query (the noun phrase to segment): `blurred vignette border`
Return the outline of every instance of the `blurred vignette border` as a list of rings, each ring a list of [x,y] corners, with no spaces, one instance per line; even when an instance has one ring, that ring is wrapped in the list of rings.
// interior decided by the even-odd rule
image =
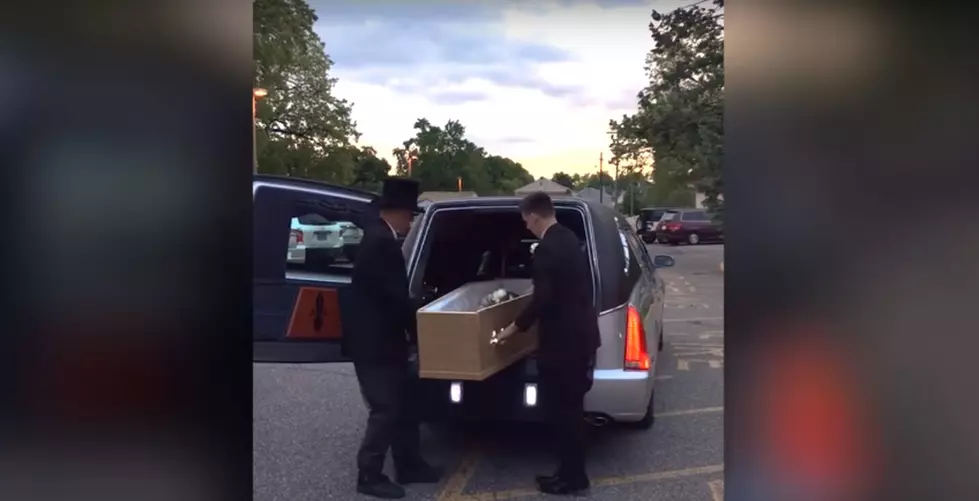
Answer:
[[[243,499],[251,495],[250,186],[251,172],[251,4],[209,1],[68,2],[0,7],[0,138],[2,221],[11,230],[1,252],[4,281],[0,310],[4,322],[3,461],[0,499]]]
[[[970,465],[979,463],[979,408],[975,394],[975,298],[979,296],[979,241],[971,230],[979,201],[975,195],[977,155],[973,136],[977,123],[974,17],[944,2],[911,4],[744,1],[726,3],[726,100],[724,179],[726,190],[726,360],[726,494],[730,500],[865,500],[973,498],[979,482]]]

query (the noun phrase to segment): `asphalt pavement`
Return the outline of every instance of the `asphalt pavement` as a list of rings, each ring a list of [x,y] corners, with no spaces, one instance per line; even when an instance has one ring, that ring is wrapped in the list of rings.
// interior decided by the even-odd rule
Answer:
[[[723,259],[723,245],[671,246],[649,245],[650,253],[673,255],[677,266],[659,271],[667,281],[666,344],[657,364],[656,421],[651,430],[637,431],[611,426],[591,431],[588,471],[594,483],[588,498],[598,500],[668,499],[678,501],[718,501],[723,499],[723,277],[719,264]],[[282,501],[370,499],[355,494],[355,456],[367,416],[350,364],[254,364],[254,396],[254,499],[261,501]],[[553,466],[547,453],[546,434],[540,426],[493,425],[423,428],[423,449],[430,462],[447,468],[444,481],[436,486],[408,486],[408,499],[439,501],[539,500],[548,498],[533,490],[533,475],[550,472]]]

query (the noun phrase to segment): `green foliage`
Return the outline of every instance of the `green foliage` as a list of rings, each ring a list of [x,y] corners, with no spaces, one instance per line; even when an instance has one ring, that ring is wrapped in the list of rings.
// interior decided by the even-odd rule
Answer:
[[[489,154],[482,148],[465,138],[465,127],[457,121],[451,120],[441,127],[433,125],[426,118],[419,118],[414,125],[415,135],[404,142],[402,147],[394,149],[393,153],[397,160],[396,171],[399,176],[409,176],[408,163],[411,158],[411,177],[419,180],[422,191],[455,191],[461,177],[464,190],[473,191],[480,195],[506,194],[511,196],[514,190],[533,181],[533,177],[518,163],[506,158]]]
[[[253,5],[253,40],[255,67],[255,87],[267,89],[268,95],[257,103],[256,142],[260,172],[320,179],[347,184],[355,181],[358,159],[365,153],[351,145],[360,137],[351,116],[352,104],[333,95],[336,79],[328,77],[332,62],[324,51],[324,44],[312,28],[318,17],[304,0],[254,0]]]
[[[693,205],[692,188],[704,192],[706,196],[705,204],[719,214],[723,212],[723,181],[721,173],[723,150],[723,99],[724,79],[723,56],[723,1],[715,0],[710,8],[695,5],[666,12],[653,11],[649,27],[654,46],[647,56],[646,65],[649,83],[638,95],[638,111],[611,122],[613,161],[622,162],[634,168],[642,164],[640,159],[647,154],[655,158],[654,181],[663,203],[691,199],[689,205]]]
[[[597,189],[603,187],[606,191],[612,193],[615,189],[615,180],[608,172],[602,172],[601,174],[597,173],[587,174],[583,176],[578,176],[577,180],[575,180],[574,189],[578,191],[589,187]]]
[[[571,189],[575,188],[575,179],[570,175],[566,173],[562,172],[557,172],[551,176],[551,181]]]

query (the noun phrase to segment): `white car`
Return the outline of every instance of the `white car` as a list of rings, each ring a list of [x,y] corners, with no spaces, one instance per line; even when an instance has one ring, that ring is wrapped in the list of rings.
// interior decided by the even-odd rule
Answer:
[[[337,231],[342,241],[343,248],[342,252],[344,257],[350,262],[354,262],[357,250],[363,237],[363,230],[352,223],[348,222],[337,222],[330,226]]]
[[[320,216],[313,214],[296,218],[292,218],[287,257],[287,262],[295,264],[319,264],[328,265],[344,255],[344,242],[339,224],[328,221]]]

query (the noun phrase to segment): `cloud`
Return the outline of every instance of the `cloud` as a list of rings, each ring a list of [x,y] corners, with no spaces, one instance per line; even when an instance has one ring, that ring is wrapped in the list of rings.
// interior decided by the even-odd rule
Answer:
[[[504,144],[520,144],[533,143],[537,140],[535,138],[527,136],[507,136],[495,140],[499,143]]]
[[[316,29],[325,42],[327,52],[336,64],[347,69],[362,69],[381,67],[402,69],[427,64],[449,64],[489,65],[505,63],[539,63],[562,62],[572,60],[571,54],[557,47],[526,41],[509,41],[501,34],[473,31],[480,29],[475,27],[463,27],[427,22],[404,25],[389,21],[354,25],[319,24]]]
[[[572,98],[583,91],[581,86],[570,84],[557,84],[540,77],[537,70],[541,65],[568,63],[576,61],[573,53],[556,45],[508,37],[503,23],[505,2],[499,3],[494,8],[470,4],[412,4],[409,9],[407,4],[384,5],[383,9],[376,4],[353,5],[324,2],[316,30],[324,41],[327,52],[335,63],[334,74],[342,79],[350,79],[438,99],[431,94],[476,81],[484,81],[499,87],[536,90],[553,98]]]
[[[430,1],[422,2],[311,0],[320,18],[316,28],[335,64],[330,75],[338,79],[336,94],[354,103],[354,116],[363,135],[362,140],[385,154],[412,135],[411,125],[421,116],[439,125],[453,118],[465,124],[468,137],[488,151],[519,161],[534,174],[549,176],[555,169],[573,173],[593,171],[602,150],[608,159],[607,121],[635,111],[635,93],[647,83],[642,66],[651,43],[648,32],[649,12],[653,7],[666,8],[665,3],[693,0],[602,0],[592,1],[570,0],[494,0],[486,2]]]
[[[488,93],[480,91],[452,90],[447,90],[443,91],[435,91],[427,94],[426,97],[430,100],[438,104],[450,105],[484,101],[490,98]]]

